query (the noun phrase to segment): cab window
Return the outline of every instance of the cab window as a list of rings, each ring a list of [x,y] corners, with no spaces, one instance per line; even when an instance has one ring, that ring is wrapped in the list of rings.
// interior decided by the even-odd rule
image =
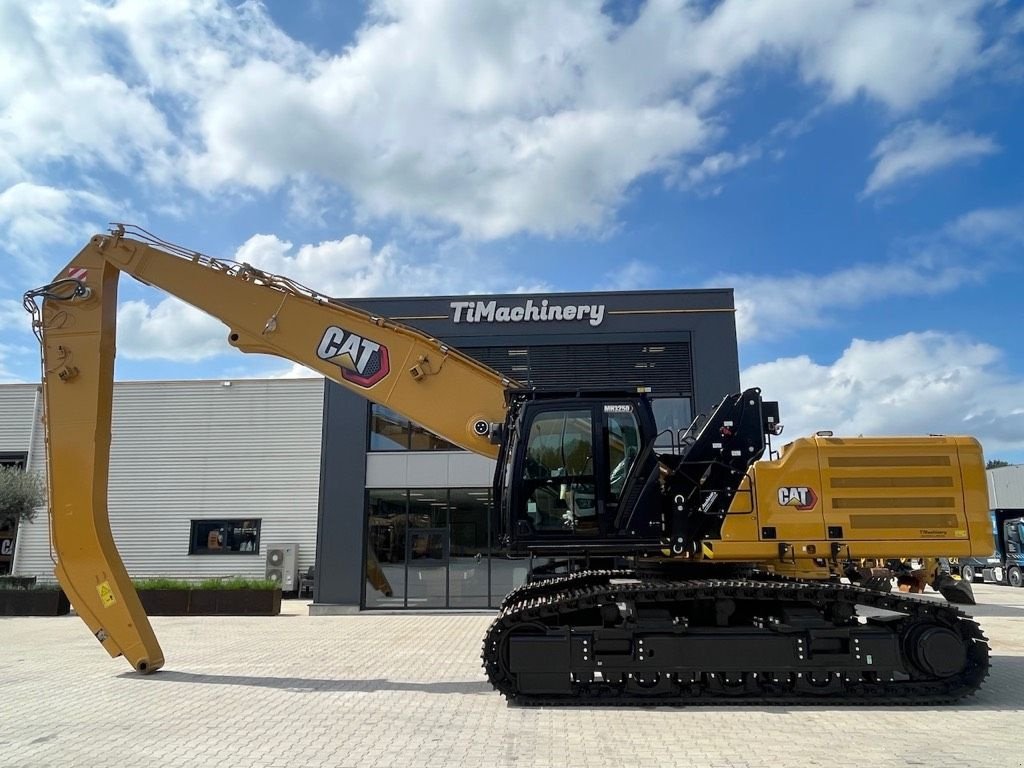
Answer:
[[[640,452],[639,428],[636,417],[629,405],[607,405],[605,414],[607,442],[606,447],[608,458],[608,484],[612,500],[617,500],[621,495],[626,480]]]
[[[527,496],[526,516],[536,531],[568,531],[597,528],[593,446],[592,416],[590,409],[546,411],[538,414],[531,425],[523,469],[523,478]]]

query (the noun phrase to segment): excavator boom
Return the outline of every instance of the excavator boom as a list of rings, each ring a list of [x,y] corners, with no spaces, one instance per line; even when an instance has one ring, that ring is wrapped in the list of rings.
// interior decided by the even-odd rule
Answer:
[[[162,667],[163,654],[114,543],[107,514],[107,498],[118,280],[122,272],[163,290],[226,323],[229,343],[241,351],[275,355],[305,365],[372,401],[390,407],[463,448],[493,458],[499,450],[492,439],[505,414],[504,392],[515,383],[421,332],[337,303],[288,279],[242,264],[215,259],[162,242],[141,230],[128,231],[120,224],[110,235],[95,235],[51,284],[25,295],[43,348],[43,383],[47,440],[51,543],[56,559],[55,575],[79,614],[111,656],[123,655],[141,673]],[[34,300],[43,298],[41,312]]]

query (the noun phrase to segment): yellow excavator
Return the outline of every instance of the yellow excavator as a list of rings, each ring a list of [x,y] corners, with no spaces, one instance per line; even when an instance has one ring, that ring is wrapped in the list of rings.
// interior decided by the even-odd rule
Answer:
[[[359,310],[251,265],[216,259],[163,241],[138,228],[115,224],[109,234],[95,235],[52,282],[25,295],[42,348],[51,537],[57,578],[80,616],[111,656],[123,655],[138,672],[151,673],[163,666],[164,656],[115,546],[108,519],[107,498],[118,278],[123,272],[213,315],[227,326],[230,346],[303,364],[374,402],[385,405],[458,446],[496,460],[494,487],[496,544],[512,552],[560,558],[589,567],[520,586],[508,595],[483,639],[482,666],[496,690],[522,704],[670,704],[711,701],[943,703],[974,693],[989,670],[989,648],[978,624],[946,601],[861,588],[842,579],[846,563],[866,559],[986,556],[994,549],[981,447],[970,437],[837,438],[824,434],[797,438],[773,454],[770,439],[781,431],[778,406],[753,389],[728,396],[680,437],[678,450],[661,452],[650,399],[640,391],[540,390],[525,388],[443,343],[400,323]],[[932,568],[933,585],[952,598],[970,602],[969,588]]]

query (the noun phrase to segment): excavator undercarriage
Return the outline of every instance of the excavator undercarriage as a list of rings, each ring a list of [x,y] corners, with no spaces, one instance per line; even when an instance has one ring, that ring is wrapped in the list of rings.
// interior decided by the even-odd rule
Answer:
[[[802,582],[762,572],[736,579],[640,580],[630,571],[592,571],[532,584],[511,593],[484,637],[482,660],[489,681],[512,702],[529,705],[587,704],[646,705],[765,702],[795,704],[937,704],[951,702],[976,692],[989,672],[989,648],[978,624],[947,603],[897,594],[888,594],[836,582]]]

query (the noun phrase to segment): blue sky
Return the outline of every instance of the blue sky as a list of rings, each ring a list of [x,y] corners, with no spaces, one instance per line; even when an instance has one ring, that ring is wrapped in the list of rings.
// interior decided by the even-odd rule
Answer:
[[[355,2],[6,2],[0,4],[0,122],[0,383],[37,379],[38,354],[19,302],[23,290],[47,281],[107,221],[128,221],[211,255],[242,258],[337,296],[504,291],[735,287],[743,383],[782,401],[789,434],[828,428],[840,434],[965,433],[978,435],[989,457],[1024,462],[1024,347],[1020,340],[1024,239],[1024,6],[998,0],[748,0],[639,2],[406,0]],[[122,380],[296,375],[284,361],[244,357],[225,347],[221,325],[129,280],[122,285],[117,374]]]

